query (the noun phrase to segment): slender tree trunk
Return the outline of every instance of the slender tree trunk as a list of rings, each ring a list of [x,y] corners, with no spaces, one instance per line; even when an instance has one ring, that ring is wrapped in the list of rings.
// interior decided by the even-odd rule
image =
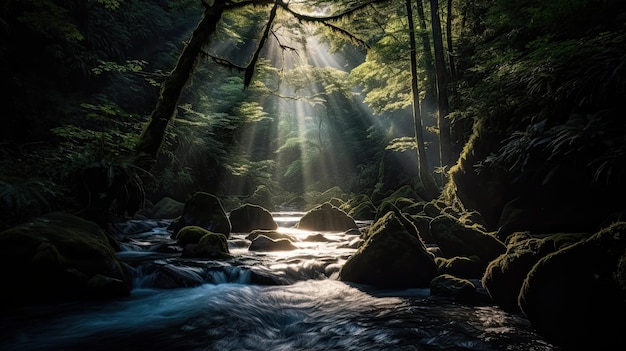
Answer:
[[[202,47],[208,42],[210,37],[215,31],[217,24],[221,18],[225,5],[225,0],[215,0],[212,5],[205,5],[203,17],[193,33],[190,40],[184,48],[175,67],[168,77],[161,86],[160,95],[155,108],[151,114],[149,122],[145,128],[135,149],[136,160],[135,164],[144,168],[151,168],[155,161],[164,139],[167,125],[175,116],[177,107],[181,92],[189,81],[193,73],[197,59],[201,52]]]
[[[446,36],[448,55],[448,59],[450,70],[450,92],[454,98],[456,95],[456,87],[457,75],[455,57],[452,36],[452,22],[453,18],[452,9],[452,0],[448,0],[447,3]],[[455,149],[453,151],[453,157],[457,157],[460,152],[456,148],[463,144],[464,134],[464,123],[461,121],[455,121],[451,127],[453,134],[451,137],[452,141],[452,145]]]
[[[451,81],[456,81],[456,67],[453,47],[452,32],[452,21],[453,17],[452,12],[452,0],[447,0],[447,6],[446,29],[446,39],[447,43],[448,59],[450,71],[450,75]]]
[[[437,77],[438,103],[439,110],[438,115],[438,120],[440,147],[440,151],[441,167],[450,166],[452,162],[452,148],[450,128],[450,121],[446,118],[449,112],[447,85],[447,69],[445,63],[443,43],[439,11],[438,0],[430,0],[431,10],[431,22],[433,34],[433,40],[435,59],[435,65]],[[441,178],[445,181],[445,177]]]
[[[424,194],[428,199],[426,200],[431,200],[439,196],[440,192],[429,170],[428,165],[423,137],[423,128],[420,108],[417,69],[416,50],[415,33],[411,3],[411,0],[406,0],[406,5],[409,28],[410,45],[411,81],[411,86],[413,102],[413,116],[415,133],[415,137],[417,145],[418,169],[418,174],[424,188]]]
[[[418,17],[421,29],[419,33],[423,48],[423,59],[424,69],[426,73],[426,80],[425,95],[422,107],[422,112],[427,113],[432,112],[436,103],[436,77],[430,40],[428,33],[426,29],[427,27],[423,3],[423,0],[416,0]]]

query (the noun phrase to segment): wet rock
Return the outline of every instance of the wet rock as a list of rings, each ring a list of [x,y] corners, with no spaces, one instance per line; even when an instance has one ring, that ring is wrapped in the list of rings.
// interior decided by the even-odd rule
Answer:
[[[208,234],[212,232],[198,226],[186,226],[181,228],[177,236],[177,242],[180,246],[184,247],[188,244],[197,244],[203,236]]]
[[[373,220],[375,217],[377,211],[376,207],[368,196],[363,194],[355,197],[345,202],[340,208],[340,209],[344,211],[351,217],[356,220]]]
[[[356,253],[349,257],[339,273],[339,280],[371,285],[378,287],[385,288],[429,287],[431,281],[438,273],[434,258],[427,250],[419,238],[409,232],[394,212],[390,211],[371,226],[367,241],[358,249]]]
[[[206,229],[212,232],[224,234],[229,239],[231,231],[231,224],[219,198],[211,194],[204,192],[196,192],[185,204],[183,213],[180,217],[173,221],[169,228],[173,233],[173,238],[176,239],[179,230],[186,226],[195,225]]]
[[[183,213],[185,204],[172,198],[168,197],[164,197],[153,205],[152,208],[140,211],[140,213],[148,218],[161,219],[173,219],[179,217]]]
[[[248,249],[251,251],[285,251],[294,250],[298,248],[289,240],[287,239],[281,239],[275,240],[268,237],[264,235],[258,235],[251,243]]]
[[[447,215],[440,215],[432,220],[430,224],[430,232],[445,257],[465,256],[463,257],[478,256],[485,265],[506,251],[506,246],[493,235],[482,231],[474,226],[467,226],[455,218]]]
[[[331,242],[331,240],[327,238],[322,234],[318,234],[313,234],[306,237],[303,241],[308,242]]]
[[[228,247],[226,236],[221,233],[208,232],[200,238],[197,244],[186,244],[182,253],[182,257],[197,258],[220,259],[227,259],[231,257]]]
[[[57,212],[47,214],[6,230],[0,233],[0,274],[3,280],[0,290],[0,304],[34,304],[83,299],[113,297],[130,294],[130,280],[115,254],[117,249],[112,245],[110,236],[95,223],[84,220],[71,214]],[[103,290],[92,289],[99,284],[107,287]]]
[[[537,262],[545,256],[574,243],[579,241],[589,234],[555,234],[543,237],[533,237],[527,232],[519,232],[509,237],[507,249],[505,253],[489,263],[482,278],[482,283],[494,302],[505,311],[514,312],[519,311],[518,298],[522,285],[528,273]]]
[[[483,277],[485,264],[477,256],[465,257],[461,257],[457,256],[452,258],[436,257],[435,260],[438,266],[438,270],[440,274],[447,274],[466,279],[479,279]]]
[[[270,230],[274,230],[278,228],[277,224],[274,220],[270,211],[258,205],[250,204],[243,204],[230,212],[229,219],[232,227],[231,232],[249,232],[256,229]]]
[[[477,290],[475,285],[471,281],[448,274],[442,274],[433,279],[430,284],[430,293],[432,296],[451,297],[460,302],[467,303],[473,303],[477,301]]]
[[[533,327],[547,339],[568,349],[620,350],[626,348],[626,286],[623,280],[626,256],[626,222],[617,222],[588,238],[563,248],[542,258],[530,271],[522,286],[519,297],[520,308]]]
[[[246,239],[251,241],[262,235],[270,238],[274,240],[286,239],[292,242],[298,241],[296,237],[293,236],[286,233],[279,232],[275,230],[253,230],[251,233],[246,236]]]
[[[317,231],[346,231],[353,228],[358,228],[355,221],[342,210],[328,203],[325,203],[307,212],[299,221],[296,226],[299,229]]]
[[[140,288],[165,289],[171,289],[198,286],[207,282],[203,272],[198,269],[170,264],[155,264],[146,269],[147,271],[141,281]]]

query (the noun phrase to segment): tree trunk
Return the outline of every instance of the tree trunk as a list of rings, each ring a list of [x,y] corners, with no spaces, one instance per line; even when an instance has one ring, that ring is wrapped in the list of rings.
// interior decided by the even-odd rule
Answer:
[[[212,6],[206,5],[202,19],[194,31],[189,41],[183,50],[175,67],[168,77],[161,86],[160,95],[155,108],[151,114],[149,122],[145,128],[135,149],[135,164],[143,168],[149,169],[153,166],[164,139],[167,125],[175,116],[177,107],[181,92],[189,81],[193,73],[197,59],[201,52],[202,47],[208,42],[210,37],[215,31],[217,24],[221,18],[225,5],[225,0],[215,0]]]
[[[453,17],[452,12],[452,0],[448,0],[447,5],[446,36],[450,72],[450,92],[453,97],[457,96],[456,91],[457,74],[454,50],[452,36],[452,21]],[[463,145],[465,136],[464,137],[465,132],[464,121],[455,121],[451,127],[453,134],[451,137],[453,149],[453,157],[456,158],[460,153],[459,148]],[[458,32],[461,33],[464,26],[462,23],[461,30]],[[464,23],[464,16],[463,21]]]
[[[439,196],[440,192],[432,176],[429,171],[424,142],[423,137],[423,128],[420,108],[419,97],[416,52],[415,32],[414,27],[411,0],[406,0],[406,5],[409,28],[410,45],[411,81],[411,85],[413,104],[413,116],[415,133],[415,137],[417,145],[418,169],[418,173],[424,189],[424,196],[428,198],[425,200],[431,200]]]
[[[446,31],[446,39],[447,43],[448,59],[450,70],[450,77],[453,82],[456,80],[456,67],[454,53],[453,49],[452,32],[452,18],[453,20],[452,11],[452,0],[448,0],[447,3]]]
[[[423,114],[432,112],[434,110],[436,102],[436,78],[430,41],[426,28],[427,28],[423,3],[423,0],[416,0],[418,17],[421,28],[420,33],[420,37],[423,47],[423,63],[426,74],[426,80],[425,95],[422,107]]]
[[[452,161],[452,148],[450,128],[450,121],[446,118],[449,112],[447,85],[447,70],[444,57],[444,52],[438,2],[437,0],[430,0],[431,10],[431,22],[433,34],[433,42],[435,58],[435,64],[437,79],[438,101],[438,120],[440,147],[440,152],[441,166],[444,167],[451,165]],[[445,177],[442,178],[445,182]]]

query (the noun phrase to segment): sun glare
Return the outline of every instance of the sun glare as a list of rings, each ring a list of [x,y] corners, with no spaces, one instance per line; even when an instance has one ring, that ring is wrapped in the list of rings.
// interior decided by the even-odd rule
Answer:
[[[363,118],[368,120],[363,125],[369,126],[376,125],[377,121],[363,103],[356,98],[363,116],[342,116],[341,111],[346,107],[346,99],[337,99],[335,95],[324,90],[329,86],[341,82],[333,82],[335,74],[340,80],[341,74],[332,70],[344,71],[343,75],[347,78],[346,58],[331,52],[328,44],[315,34],[316,30],[312,25],[293,26],[278,22],[273,29],[273,33],[266,42],[262,53],[264,58],[275,68],[279,78],[269,83],[268,88],[274,92],[262,104],[274,126],[269,128],[267,123],[248,123],[241,136],[238,146],[240,151],[251,160],[267,159],[268,154],[262,154],[262,150],[283,150],[275,154],[275,169],[274,180],[280,181],[287,191],[302,192],[339,181],[343,175],[355,172],[357,161],[348,159],[347,153],[343,152],[345,140],[333,128],[330,118]],[[228,52],[237,49],[231,44],[215,40],[209,52]],[[327,9],[318,9],[309,15],[320,16],[326,14]],[[230,189],[238,193],[246,192],[242,189]],[[232,186],[244,187],[243,183]],[[245,61],[244,54],[238,58]],[[245,66],[246,62],[235,63]]]

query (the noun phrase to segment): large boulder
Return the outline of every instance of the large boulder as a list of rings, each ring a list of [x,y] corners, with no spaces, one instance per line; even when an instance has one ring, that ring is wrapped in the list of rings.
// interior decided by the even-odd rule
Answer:
[[[255,229],[268,230],[274,230],[278,228],[278,225],[275,221],[270,211],[258,205],[246,203],[232,210],[229,214],[229,219],[232,227],[230,231],[239,233],[244,232],[250,232]]]
[[[205,235],[211,232],[199,226],[185,226],[178,231],[177,238],[177,244],[184,248],[188,244],[197,244],[204,235]]]
[[[116,256],[116,248],[111,243],[111,237],[97,224],[67,213],[56,212],[47,214],[6,230],[0,233],[0,275],[3,281],[0,288],[0,304],[10,306],[21,304],[34,304],[94,298],[109,298],[127,296],[130,292],[131,283],[126,271]]]
[[[502,254],[506,251],[506,247],[504,243],[497,239],[494,235],[484,232],[475,226],[468,226],[458,220],[458,219],[448,215],[439,215],[430,222],[430,232],[434,240],[439,247],[444,257],[451,257],[460,256],[465,257],[478,256],[481,261],[485,263],[485,268],[488,263]]]
[[[262,235],[270,238],[274,240],[286,239],[292,242],[299,241],[296,237],[292,235],[274,230],[265,230],[257,229],[249,233],[246,237],[246,239],[252,241],[258,237]]]
[[[177,234],[183,227],[193,225],[201,227],[215,233],[221,233],[225,235],[227,239],[230,237],[231,229],[231,224],[219,198],[211,194],[204,192],[196,192],[185,204],[182,215],[172,222],[169,229],[173,231],[173,238],[177,239]]]
[[[394,212],[390,211],[370,227],[370,232],[366,241],[346,262],[340,271],[339,280],[370,285],[382,288],[406,288],[411,287],[424,288],[429,287],[432,279],[438,275],[437,268],[433,257],[427,250],[421,240],[405,228],[403,223]]]
[[[185,245],[182,253],[182,257],[195,258],[222,259],[232,258],[229,252],[227,239],[225,235],[221,233],[215,233],[207,230],[200,238],[197,243],[189,243]],[[181,230],[181,234],[186,229],[190,227],[186,227]],[[198,228],[200,232],[205,230],[201,228]]]
[[[249,247],[249,251],[285,251],[296,250],[297,248],[290,240],[286,239],[273,239],[264,235],[260,235],[253,239]]]
[[[344,211],[351,217],[356,220],[374,220],[376,213],[376,207],[368,196],[364,194],[361,194],[350,199],[343,204],[340,209]]]
[[[465,279],[479,279],[483,276],[484,270],[484,263],[477,256],[467,257],[456,256],[451,258],[437,257],[435,259],[440,274],[446,274]]]
[[[253,194],[244,200],[247,203],[254,204],[260,206],[269,210],[270,211],[275,211],[276,205],[274,201],[275,197],[270,190],[266,185],[259,185],[255,190]]]
[[[527,232],[518,232],[509,237],[506,253],[489,263],[482,278],[482,283],[494,303],[506,311],[513,312],[519,312],[518,297],[523,283],[528,273],[537,262],[545,256],[582,239],[589,234],[557,234],[541,237],[534,237]]]
[[[407,214],[407,217],[413,224],[417,229],[420,237],[426,244],[435,244],[435,241],[430,232],[430,221],[433,219],[425,215],[419,214],[415,215]]]
[[[626,280],[626,263],[626,222],[617,222],[612,225],[583,240],[547,255],[533,266],[522,286],[519,297],[519,306],[534,328],[548,340],[567,349],[620,350],[626,349]]]
[[[168,197],[164,197],[154,204],[151,208],[140,212],[148,218],[161,219],[173,219],[179,217],[183,213],[185,204],[172,198]]]
[[[447,297],[454,298],[454,300],[463,303],[474,303],[478,301],[478,295],[476,287],[470,280],[461,278],[447,274],[443,274],[436,277],[431,281],[430,288],[430,293],[432,296]]]
[[[305,214],[295,226],[299,229],[317,231],[346,231],[358,227],[353,218],[340,209],[327,202],[312,209]]]
[[[570,201],[565,198],[555,198],[541,199],[540,203],[530,195],[525,195],[507,202],[503,209],[498,225],[497,237],[503,241],[511,234],[518,231],[528,231],[534,234],[546,234],[558,232],[585,232],[592,233],[596,232],[601,228],[600,224],[612,222],[611,208],[606,201],[589,202],[591,206],[581,206],[582,201]],[[619,213],[615,214],[619,219]]]
[[[402,212],[394,203],[388,201],[384,201],[379,207],[374,221],[376,221],[382,217],[388,212],[390,211],[394,212],[397,218],[402,222],[406,229],[411,234],[422,240],[422,233],[418,229],[415,222],[411,216],[407,213]]]

